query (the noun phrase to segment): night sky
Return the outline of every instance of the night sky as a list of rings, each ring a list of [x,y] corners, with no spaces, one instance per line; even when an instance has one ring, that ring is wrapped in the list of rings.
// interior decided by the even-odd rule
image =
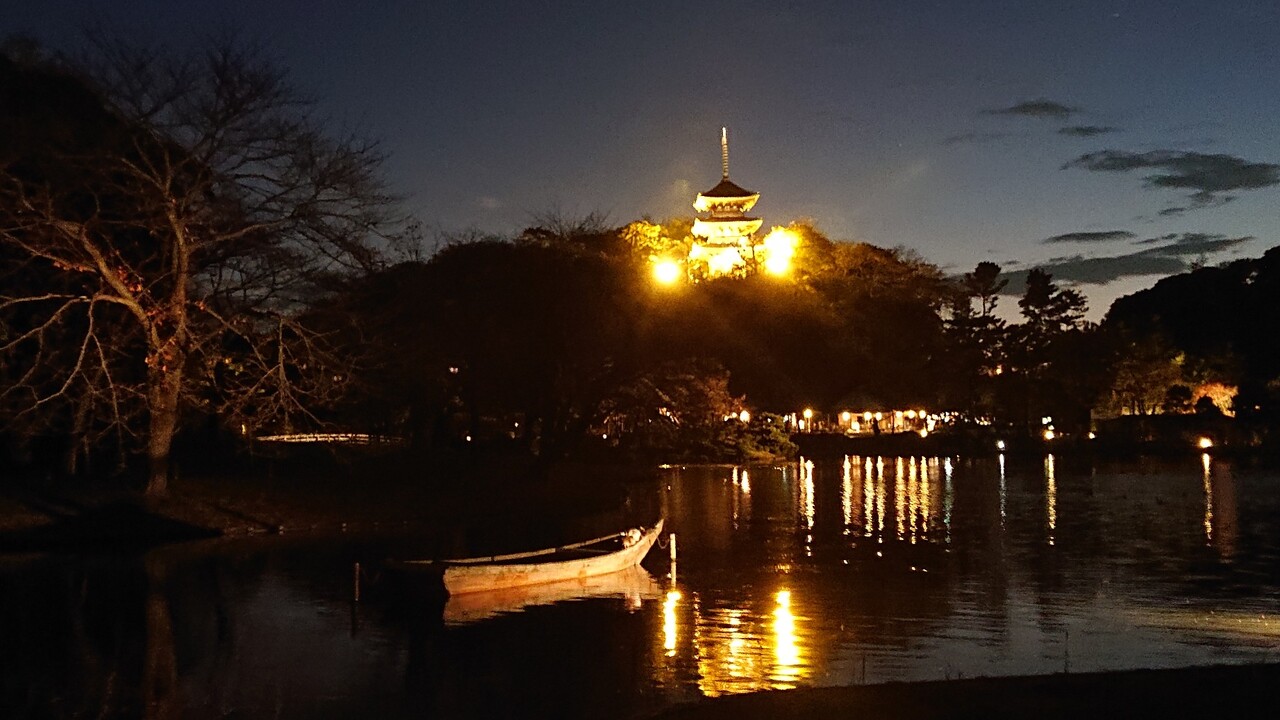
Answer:
[[[692,214],[692,197],[719,181],[719,127],[729,126],[733,180],[763,194],[756,210],[768,227],[807,217],[834,238],[910,248],[953,273],[990,259],[1013,271],[1043,265],[1061,281],[1082,283],[1096,320],[1113,300],[1201,259],[1211,263],[1258,255],[1280,242],[1280,4],[1273,0],[1145,0],[869,2],[481,2],[178,2],[74,2],[43,0],[0,4],[0,35],[25,32],[55,50],[75,50],[86,27],[181,47],[227,27],[262,41],[329,117],[384,140],[392,185],[431,229],[446,232],[473,230],[509,235],[554,208],[572,216],[600,210],[614,222]]]

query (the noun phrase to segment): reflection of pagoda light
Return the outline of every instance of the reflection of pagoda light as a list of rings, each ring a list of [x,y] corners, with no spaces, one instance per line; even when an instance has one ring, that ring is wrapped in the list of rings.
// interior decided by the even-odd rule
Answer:
[[[778,667],[774,678],[787,684],[799,678],[798,667],[801,660],[795,632],[795,620],[790,608],[790,591],[784,590],[777,593],[777,607],[774,612],[775,658]],[[786,689],[785,685],[779,688]]]
[[[667,593],[664,605],[664,648],[668,657],[674,657],[677,641],[676,608],[682,594],[678,591],[672,590]]]

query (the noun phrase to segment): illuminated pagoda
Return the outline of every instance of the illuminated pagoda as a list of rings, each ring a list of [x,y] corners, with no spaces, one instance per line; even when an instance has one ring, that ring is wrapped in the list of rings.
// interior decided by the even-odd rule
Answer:
[[[696,239],[689,256],[690,263],[700,266],[705,264],[705,276],[742,275],[756,268],[761,248],[754,235],[761,225],[763,220],[745,215],[759,199],[759,194],[742,188],[729,179],[727,128],[721,129],[722,180],[711,189],[697,196],[694,207],[702,215],[694,221],[692,232]]]

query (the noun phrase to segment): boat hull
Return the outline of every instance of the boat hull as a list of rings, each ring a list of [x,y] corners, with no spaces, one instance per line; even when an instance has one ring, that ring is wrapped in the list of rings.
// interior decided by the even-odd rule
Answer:
[[[655,526],[643,533],[637,542],[614,552],[592,556],[542,562],[452,565],[445,563],[443,578],[445,588],[451,596],[462,594],[566,581],[611,573],[633,567],[639,564],[659,537],[663,526],[661,518]]]

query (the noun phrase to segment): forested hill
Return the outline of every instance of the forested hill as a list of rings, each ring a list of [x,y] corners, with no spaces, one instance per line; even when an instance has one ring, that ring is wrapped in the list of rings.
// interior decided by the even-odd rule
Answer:
[[[1196,361],[1230,367],[1239,379],[1242,392],[1262,389],[1280,379],[1280,246],[1266,252],[1261,258],[1240,260],[1218,267],[1206,267],[1163,279],[1149,289],[1120,298],[1110,307],[1103,326],[1112,329],[1123,328],[1137,336],[1158,337]]]

